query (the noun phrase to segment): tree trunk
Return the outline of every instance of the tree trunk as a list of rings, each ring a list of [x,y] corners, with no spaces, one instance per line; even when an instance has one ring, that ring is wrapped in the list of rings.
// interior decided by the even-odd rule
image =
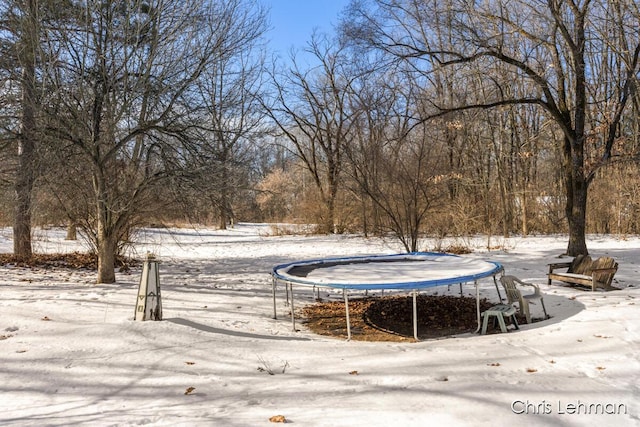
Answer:
[[[325,224],[326,232],[333,234],[337,233],[335,218],[335,197],[331,191],[331,195],[327,201],[327,217],[325,220]]]
[[[226,210],[223,204],[221,204],[219,209],[218,228],[221,230],[226,230],[227,228],[227,219]]]
[[[522,226],[521,231],[523,236],[527,236],[529,234],[528,219],[528,203],[527,190],[522,192],[521,202],[522,216],[521,220],[522,222]]]
[[[586,242],[586,222],[587,200],[587,190],[588,186],[584,174],[584,163],[579,144],[573,143],[570,139],[565,137],[564,146],[564,162],[563,166],[565,178],[565,187],[567,196],[565,209],[569,230],[569,240],[567,250],[567,255],[574,257],[581,254],[588,254]]]
[[[97,283],[113,283],[116,281],[115,276],[115,259],[116,247],[118,242],[116,228],[113,224],[114,220],[113,215],[107,204],[108,196],[105,183],[99,173],[93,178],[98,200],[97,207],[97,226],[96,245],[98,261],[98,272]]]
[[[19,164],[17,172],[15,187],[15,207],[13,231],[14,247],[14,256],[22,258],[28,258],[32,256],[31,233],[31,195],[34,178],[33,164],[34,146],[33,140],[28,135],[31,133],[23,131],[23,135],[19,144]]]
[[[116,240],[115,236],[108,235],[101,233],[98,238],[98,272],[97,283],[113,283],[116,281],[115,274],[115,266]]]
[[[21,132],[18,142],[18,166],[16,174],[15,191],[15,207],[13,231],[14,245],[14,255],[23,258],[28,258],[32,256],[31,233],[31,195],[35,178],[35,172],[34,168],[36,120],[35,116],[36,104],[35,77],[35,59],[37,43],[37,17],[36,3],[31,0],[26,5],[26,15],[22,30],[22,39],[19,45],[18,59],[22,68],[21,82],[22,88],[22,105]]]
[[[584,255],[588,254],[586,243],[586,219],[588,183],[586,178],[584,153],[586,140],[587,96],[587,84],[585,58],[585,46],[586,42],[585,25],[587,6],[584,6],[584,11],[577,14],[574,24],[575,36],[575,48],[572,48],[573,64],[575,75],[574,137],[568,139],[571,155],[570,162],[571,170],[564,173],[569,173],[571,187],[567,194],[567,211],[569,230],[569,238],[567,254],[571,256]]]
[[[77,240],[77,227],[75,223],[71,221],[70,221],[67,226],[67,231],[66,235],[65,240]]]
[[[14,246],[14,256],[28,259],[32,255],[31,234],[31,197],[34,181],[34,174],[35,138],[34,134],[35,124],[35,116],[33,104],[34,91],[32,78],[34,70],[32,64],[23,68],[22,130],[18,143],[18,166],[16,174],[15,191],[15,209],[13,230]]]
[[[574,188],[572,201],[567,200],[567,207],[569,230],[569,240],[567,250],[567,255],[572,256],[576,256],[582,254],[588,254],[586,242],[586,220],[587,190],[586,183],[582,182],[582,186],[578,185]]]
[[[227,164],[230,160],[227,150],[223,150],[221,157],[221,172],[219,202],[218,210],[219,212],[219,230],[226,230],[229,222],[230,212],[230,205],[228,188],[230,188],[230,175]]]

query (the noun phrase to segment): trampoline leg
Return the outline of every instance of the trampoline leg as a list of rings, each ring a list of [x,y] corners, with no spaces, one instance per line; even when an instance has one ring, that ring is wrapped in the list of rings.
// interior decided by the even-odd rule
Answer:
[[[273,304],[273,319],[277,319],[276,308],[276,279],[274,276],[272,283]]]
[[[285,283],[285,293],[286,297],[285,306],[289,306],[289,286],[291,286],[291,284],[289,283]]]
[[[351,338],[350,317],[349,312],[348,293],[347,295],[346,289],[343,289],[344,298],[345,304],[346,321],[347,329],[347,340],[350,342]]]
[[[480,307],[479,292],[478,281],[476,280],[474,281],[476,293],[476,300],[477,320],[477,328],[475,332],[476,333],[480,332],[481,326],[481,316]]]
[[[292,289],[292,284],[289,284],[291,295],[291,312],[292,326],[294,333],[296,330],[295,322],[294,309],[294,301]]]
[[[417,318],[417,291],[413,290],[413,325],[414,337],[416,341],[418,341],[418,337]]]

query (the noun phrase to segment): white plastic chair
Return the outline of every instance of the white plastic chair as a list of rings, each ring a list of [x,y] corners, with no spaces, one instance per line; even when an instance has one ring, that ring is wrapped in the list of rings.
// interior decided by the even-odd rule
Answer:
[[[538,286],[530,283],[524,282],[514,276],[506,275],[499,278],[506,292],[509,304],[513,304],[517,302],[519,305],[520,313],[524,313],[527,323],[531,323],[531,318],[529,306],[529,301],[534,300],[540,300],[544,313],[545,320],[549,317],[544,304],[543,297]],[[534,288],[534,293],[523,295],[518,288],[517,284]]]

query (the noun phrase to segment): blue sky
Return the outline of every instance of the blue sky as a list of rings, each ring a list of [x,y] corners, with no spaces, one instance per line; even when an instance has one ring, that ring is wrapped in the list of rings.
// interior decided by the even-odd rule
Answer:
[[[293,45],[296,49],[303,48],[310,39],[314,28],[329,34],[333,33],[333,25],[338,23],[339,14],[349,2],[349,0],[260,0],[264,5],[270,9],[269,17],[271,30],[267,34],[272,49],[277,50],[282,57],[287,58],[289,50]]]

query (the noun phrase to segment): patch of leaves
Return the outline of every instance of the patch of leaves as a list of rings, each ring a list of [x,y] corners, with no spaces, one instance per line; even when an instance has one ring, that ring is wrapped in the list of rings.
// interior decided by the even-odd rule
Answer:
[[[387,296],[389,297],[354,299],[350,300],[349,307],[351,323],[352,339],[363,341],[413,341],[413,298],[409,296]],[[444,337],[452,335],[475,331],[477,327],[476,300],[470,297],[419,295],[417,301],[418,335],[419,339]],[[323,335],[347,338],[344,302],[321,302],[304,307],[302,311],[307,327],[314,332]],[[481,303],[481,310],[487,309],[493,304],[483,299]]]
[[[459,245],[453,244],[443,249],[443,252],[459,255],[474,253],[472,249],[464,245]]]
[[[14,256],[16,255],[6,253],[0,254],[0,265],[28,268],[38,267],[44,268],[84,269],[93,270],[97,270],[97,254],[90,252],[83,253],[81,252],[72,252],[70,253],[42,254],[34,254],[28,258]],[[132,266],[140,265],[140,261],[122,256],[116,256],[115,266],[122,271],[126,271]]]
[[[318,334],[338,338],[347,338],[347,333],[344,302],[336,301],[327,301],[305,306],[302,310],[303,321],[310,330]],[[351,324],[352,339],[363,341],[406,341],[410,340],[409,338],[398,336],[375,328],[365,322],[364,312],[375,301],[371,298],[363,299],[351,299],[349,302],[349,308]]]
[[[416,303],[418,325],[418,337],[423,338],[436,338],[475,331],[477,327],[477,311],[475,298],[450,296],[418,295]],[[365,313],[369,322],[377,328],[408,337],[413,336],[413,297],[393,297],[380,299],[372,304]],[[483,299],[479,302],[481,311],[488,309],[492,304]]]

